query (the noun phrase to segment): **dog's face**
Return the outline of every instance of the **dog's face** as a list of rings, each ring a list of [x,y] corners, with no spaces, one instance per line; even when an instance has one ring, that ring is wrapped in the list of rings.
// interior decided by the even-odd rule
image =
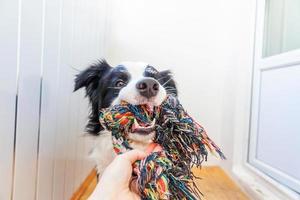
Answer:
[[[86,91],[86,95],[89,98],[91,106],[91,112],[89,117],[89,121],[86,127],[88,132],[97,136],[103,128],[100,124],[98,118],[100,109],[109,107],[118,104],[123,100],[135,105],[147,104],[151,108],[154,106],[159,106],[166,97],[167,94],[172,94],[177,95],[177,90],[170,71],[159,71],[153,67],[144,63],[136,62],[125,62],[115,67],[112,67],[104,60],[89,67],[77,75],[75,81],[75,87],[74,92],[80,88],[85,87]],[[150,130],[150,128],[144,129],[136,124],[141,133],[129,133],[129,139],[138,140],[144,140],[153,138],[152,133],[147,134],[146,130]]]
[[[113,71],[118,71],[124,76],[118,80],[115,84],[115,86],[120,85],[118,95],[116,99],[114,99],[113,104],[119,104],[122,100],[126,101],[131,104],[136,105],[147,104],[151,107],[160,105],[166,96],[166,90],[159,82],[159,72],[155,68],[144,63],[124,62],[113,69]]]

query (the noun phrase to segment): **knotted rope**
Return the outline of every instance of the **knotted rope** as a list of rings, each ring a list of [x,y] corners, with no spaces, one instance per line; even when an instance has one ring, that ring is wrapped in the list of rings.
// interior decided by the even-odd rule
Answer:
[[[114,150],[118,155],[132,149],[128,140],[127,135],[131,130],[135,120],[141,125],[148,126],[152,123],[155,118],[156,122],[155,126],[156,136],[153,141],[161,145],[163,151],[158,152],[154,152],[141,161],[137,161],[134,165],[134,173],[137,177],[138,187],[143,200],[151,200],[170,199],[183,200],[181,199],[193,200],[200,199],[202,194],[194,182],[195,176],[190,169],[194,166],[200,167],[202,162],[207,160],[208,151],[212,153],[216,152],[222,159],[226,159],[220,149],[208,136],[203,128],[188,115],[176,97],[169,95],[163,103],[159,106],[151,109],[146,105],[132,105],[124,102],[111,108],[101,110],[100,115],[100,121],[108,130],[112,131],[112,139]]]

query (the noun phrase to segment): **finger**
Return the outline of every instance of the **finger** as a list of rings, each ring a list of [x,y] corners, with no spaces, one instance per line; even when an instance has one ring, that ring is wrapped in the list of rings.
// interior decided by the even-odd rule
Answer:
[[[157,152],[162,151],[162,147],[157,143],[151,143],[146,150],[146,153],[149,154],[153,152]]]
[[[153,152],[158,152],[163,150],[161,146],[158,144],[153,150]]]
[[[156,143],[153,143],[149,144],[146,150],[147,155],[148,154],[152,153],[155,148],[156,148],[157,144]]]
[[[129,161],[132,163],[133,163],[137,160],[140,160],[146,157],[148,155],[144,152],[139,150],[132,150],[130,151],[129,151],[121,155],[120,156]]]

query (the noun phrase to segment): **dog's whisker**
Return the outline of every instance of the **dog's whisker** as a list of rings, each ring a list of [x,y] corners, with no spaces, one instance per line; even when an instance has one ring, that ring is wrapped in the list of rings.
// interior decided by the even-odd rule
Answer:
[[[171,78],[167,80],[162,86],[164,86],[173,79]]]
[[[163,87],[167,90],[176,90],[176,88],[172,87]]]
[[[162,77],[156,80],[159,80],[157,81],[164,79],[166,77]]]
[[[174,87],[168,86],[163,87],[166,89],[176,89]]]
[[[166,92],[178,92],[175,90],[166,90]]]
[[[174,93],[178,92],[175,90],[166,90],[166,92]]]
[[[74,67],[70,66],[71,68],[77,72],[80,72],[80,70]]]

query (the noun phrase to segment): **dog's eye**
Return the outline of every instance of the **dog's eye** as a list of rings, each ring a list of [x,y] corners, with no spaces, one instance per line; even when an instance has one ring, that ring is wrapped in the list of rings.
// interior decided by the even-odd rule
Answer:
[[[125,82],[121,80],[118,80],[115,84],[116,87],[123,87],[125,84]]]

